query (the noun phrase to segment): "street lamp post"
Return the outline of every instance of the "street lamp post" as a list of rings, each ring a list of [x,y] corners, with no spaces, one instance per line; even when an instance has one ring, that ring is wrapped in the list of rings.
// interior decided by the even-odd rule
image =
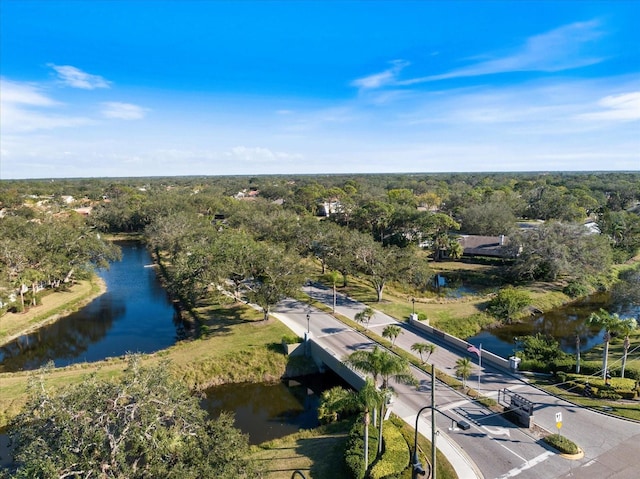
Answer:
[[[422,407],[418,412],[416,416],[414,444],[414,451],[412,463],[413,470],[412,473],[412,479],[416,479],[420,476],[424,476],[426,472],[419,459],[417,443],[418,437],[418,423],[420,414],[427,408],[431,408],[432,439],[431,450],[431,478],[436,479],[436,441],[435,390],[435,367],[432,363],[431,368],[431,378],[432,382],[431,391],[431,405]]]
[[[414,443],[414,450],[412,464],[413,470],[412,475],[412,479],[416,479],[420,476],[425,476],[426,472],[419,459],[418,450],[418,423],[420,414],[425,410],[432,407],[432,405],[421,407],[416,416],[415,430]]]
[[[310,331],[310,314],[306,314],[307,326],[307,335],[309,335]]]
[[[295,470],[292,474],[291,479],[294,479],[295,476],[298,475],[303,479],[306,479],[306,477],[301,471],[297,470]]]
[[[415,315],[415,298],[412,298],[412,314]]]

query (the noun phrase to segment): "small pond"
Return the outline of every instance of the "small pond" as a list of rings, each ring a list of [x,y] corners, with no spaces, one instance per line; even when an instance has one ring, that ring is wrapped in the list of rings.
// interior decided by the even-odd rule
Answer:
[[[207,410],[212,417],[216,417],[223,411],[235,412],[235,424],[243,433],[248,434],[250,444],[258,444],[297,432],[301,429],[310,429],[318,426],[317,410],[322,392],[335,386],[348,387],[341,378],[330,370],[323,374],[312,375],[276,383],[254,383],[230,384],[212,387],[204,391],[206,396],[201,403],[203,408]]]

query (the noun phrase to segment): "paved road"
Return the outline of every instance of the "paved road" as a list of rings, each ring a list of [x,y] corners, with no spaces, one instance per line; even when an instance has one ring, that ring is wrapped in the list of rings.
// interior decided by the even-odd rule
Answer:
[[[436,406],[443,414],[437,414],[438,437],[437,444],[452,462],[461,479],[481,477],[534,479],[547,478],[605,478],[626,479],[637,478],[640,464],[640,424],[622,420],[579,407],[550,395],[528,384],[525,378],[508,374],[484,365],[481,372],[481,392],[496,399],[499,390],[507,388],[533,402],[535,423],[550,431],[556,431],[555,414],[561,411],[563,418],[562,434],[574,440],[584,451],[584,457],[577,460],[569,460],[553,452],[532,433],[516,426],[440,383],[436,383]],[[358,349],[369,349],[374,345],[367,337],[356,332],[331,316],[292,300],[285,300],[275,310],[276,315],[300,335],[307,329],[306,314],[310,312],[309,326],[313,339],[343,357]],[[395,344],[409,351],[412,344],[425,341],[434,342],[438,347],[430,359],[438,369],[454,374],[456,360],[462,356],[476,358],[471,354],[448,349],[447,345],[428,339],[409,326],[381,313],[377,312],[368,325],[370,329],[380,335],[387,324],[398,324],[403,330]],[[420,383],[419,389],[394,384],[397,395],[393,407],[393,411],[413,426],[418,409],[430,403],[431,378],[416,368],[414,372]],[[351,318],[365,306],[341,295],[337,302],[337,312]],[[314,300],[330,305],[333,301],[331,290],[315,286],[305,288],[305,293],[311,293]],[[430,437],[431,425],[430,411],[426,410],[421,416],[419,428],[421,434]],[[445,414],[455,419],[464,419],[472,425],[468,431],[457,430]],[[477,388],[478,376],[472,376],[469,381]]]

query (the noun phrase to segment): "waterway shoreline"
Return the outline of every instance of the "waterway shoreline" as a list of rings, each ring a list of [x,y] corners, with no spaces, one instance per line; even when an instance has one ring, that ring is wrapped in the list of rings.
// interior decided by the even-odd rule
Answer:
[[[42,304],[31,309],[25,313],[7,313],[3,316],[7,323],[23,320],[26,322],[25,327],[6,336],[3,336],[0,340],[0,347],[9,343],[24,335],[30,334],[69,315],[87,305],[107,291],[106,283],[97,275],[95,275],[89,280],[78,282],[80,284],[88,284],[90,287],[88,292],[82,293],[68,301],[54,301],[70,293],[66,292],[54,292],[43,298]],[[34,320],[29,318],[29,314],[33,312],[33,318],[42,318]],[[15,321],[6,321],[7,319]]]

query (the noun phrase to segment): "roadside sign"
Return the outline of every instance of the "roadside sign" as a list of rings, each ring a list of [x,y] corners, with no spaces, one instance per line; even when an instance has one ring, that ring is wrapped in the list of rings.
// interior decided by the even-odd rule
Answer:
[[[556,423],[561,423],[562,421],[562,412],[558,412],[556,413],[555,414],[555,419]]]

